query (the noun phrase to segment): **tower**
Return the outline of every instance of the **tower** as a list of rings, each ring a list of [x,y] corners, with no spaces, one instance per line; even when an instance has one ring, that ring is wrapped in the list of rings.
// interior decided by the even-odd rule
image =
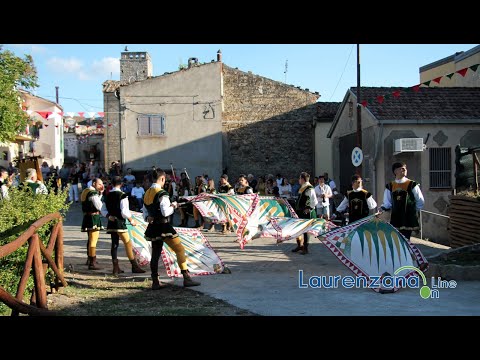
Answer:
[[[131,82],[144,80],[152,76],[152,65],[150,55],[146,52],[129,52],[126,47],[125,51],[121,53],[120,66],[120,81],[127,81]]]

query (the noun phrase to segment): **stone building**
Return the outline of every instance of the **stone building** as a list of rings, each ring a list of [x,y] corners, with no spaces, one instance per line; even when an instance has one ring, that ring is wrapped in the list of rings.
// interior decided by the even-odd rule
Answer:
[[[138,171],[149,169],[152,165],[169,170],[171,165],[179,171],[186,168],[191,177],[206,173],[217,179],[225,170],[233,179],[241,173],[252,173],[256,176],[279,172],[288,177],[297,177],[301,171],[314,172],[314,140],[313,129],[316,119],[318,94],[247,72],[232,68],[222,63],[220,50],[217,54],[217,60],[202,64],[195,58],[190,58],[186,68],[158,76],[153,76],[150,56],[145,52],[122,52],[120,61],[121,73],[120,81],[107,81],[103,82],[105,124],[105,165],[120,159],[124,165]]]

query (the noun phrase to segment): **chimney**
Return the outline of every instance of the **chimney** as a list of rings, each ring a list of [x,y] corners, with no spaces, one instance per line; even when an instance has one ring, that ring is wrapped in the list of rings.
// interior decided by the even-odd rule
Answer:
[[[194,64],[197,65],[198,65],[198,58],[197,58],[191,57],[193,58],[189,58],[188,61],[188,68],[190,69]]]
[[[217,60],[218,62],[222,62],[222,54],[221,50],[218,50],[217,53]]]

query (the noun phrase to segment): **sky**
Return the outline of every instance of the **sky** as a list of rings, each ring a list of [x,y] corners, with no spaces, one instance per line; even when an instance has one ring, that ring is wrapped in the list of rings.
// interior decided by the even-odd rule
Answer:
[[[348,88],[356,85],[356,45],[352,44],[182,44],[12,44],[3,46],[18,55],[31,54],[38,72],[39,86],[33,93],[38,96],[55,101],[55,87],[59,86],[59,101],[65,112],[96,112],[103,111],[102,83],[108,79],[119,80],[119,60],[121,52],[128,46],[128,51],[147,51],[151,56],[153,67],[153,76],[178,70],[179,64],[187,64],[189,57],[197,57],[201,63],[216,59],[217,50],[221,49],[223,62],[230,67],[237,67],[244,72],[251,71],[257,75],[321,93],[320,101],[342,101]],[[419,67],[451,55],[456,52],[469,50],[478,44],[361,44],[360,49],[361,77],[361,86],[412,86],[419,83]]]

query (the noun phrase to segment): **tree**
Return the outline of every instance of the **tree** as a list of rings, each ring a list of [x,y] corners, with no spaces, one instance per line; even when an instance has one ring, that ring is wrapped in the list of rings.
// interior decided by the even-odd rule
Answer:
[[[25,58],[18,57],[12,52],[7,50],[3,50],[0,44],[0,142],[9,142],[14,140],[16,135],[22,132],[26,128],[28,117],[22,109],[21,104],[21,100],[17,91],[18,86],[27,89],[33,89],[38,87],[37,80],[37,73],[33,62],[33,58],[29,55],[25,55]]]

